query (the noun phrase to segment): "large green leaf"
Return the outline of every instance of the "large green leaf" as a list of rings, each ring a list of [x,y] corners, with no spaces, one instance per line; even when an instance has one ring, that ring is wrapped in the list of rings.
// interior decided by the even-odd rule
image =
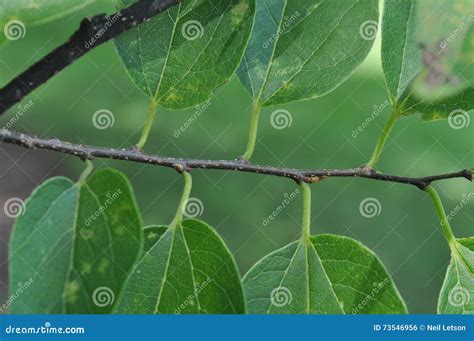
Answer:
[[[407,312],[405,304],[399,294],[388,273],[377,257],[360,243],[349,238],[332,235],[318,235],[307,241],[302,240],[294,242],[268,255],[258,262],[245,276],[243,281],[249,313],[258,314],[279,313],[288,314],[402,314]]]
[[[446,119],[455,110],[469,111],[474,108],[473,90],[472,83],[473,79],[472,72],[474,45],[472,41],[474,22],[474,2],[467,0],[452,1],[442,0],[425,1],[413,0],[385,0],[382,34],[382,63],[388,90],[393,103],[398,105],[400,113],[405,114],[421,113],[424,120]]]
[[[17,297],[10,307],[11,313],[106,313],[110,312],[128,272],[137,258],[141,243],[141,219],[128,180],[119,172],[112,170],[104,170],[98,172],[87,181],[75,184],[64,178],[54,178],[46,182],[37,189],[26,203],[25,214],[17,219],[10,242],[10,290],[14,293],[18,283],[32,282],[26,291]]]
[[[115,39],[118,51],[134,83],[154,101],[166,108],[179,110],[203,103],[211,97],[213,91],[228,80],[239,64],[252,28],[255,5],[254,0],[195,0],[184,1],[177,6],[127,32]],[[134,1],[128,0],[123,2],[126,6]]]
[[[439,298],[438,305],[438,313],[443,314],[474,314],[474,238],[468,238],[455,241],[455,246],[452,254],[452,258],[447,270],[446,276],[444,282]]]
[[[165,233],[162,228],[157,227],[147,228],[145,232],[149,239],[159,239],[156,243],[149,249],[137,263],[128,278],[115,308],[114,312],[124,314],[206,314],[245,313],[245,306],[239,274],[232,255],[221,239],[209,225],[196,220],[185,220],[174,228],[167,228]]]
[[[378,0],[345,1],[338,0],[258,0],[257,4],[255,25],[249,44],[238,72],[238,76],[252,97],[262,106],[266,106],[323,96],[331,91],[344,81],[365,58],[372,46],[375,36],[378,19]]]
[[[16,40],[20,38],[26,34],[30,27],[44,24],[75,12],[91,4],[98,2],[113,4],[115,0],[14,0],[0,0],[0,28],[2,31],[0,35],[0,44],[7,39]]]

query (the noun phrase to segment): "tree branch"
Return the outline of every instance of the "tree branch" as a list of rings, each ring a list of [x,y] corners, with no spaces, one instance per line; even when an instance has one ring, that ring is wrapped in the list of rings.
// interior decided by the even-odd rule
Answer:
[[[175,169],[180,172],[196,169],[205,169],[224,170],[263,174],[274,176],[290,178],[298,182],[315,183],[331,177],[357,177],[389,182],[400,183],[412,185],[424,190],[434,181],[457,178],[465,178],[469,181],[473,181],[473,172],[468,169],[457,172],[424,177],[409,177],[384,174],[367,167],[362,167],[350,169],[322,169],[316,170],[284,168],[256,165],[236,160],[232,161],[224,160],[203,160],[172,158],[146,154],[134,149],[115,149],[68,143],[57,139],[45,139],[2,129],[0,133],[0,141],[5,143],[14,144],[31,149],[43,149],[72,155],[85,160],[91,160],[95,158],[104,158],[156,165]]]
[[[17,103],[34,90],[46,82],[59,72],[74,62],[92,49],[100,45],[142,23],[180,2],[180,0],[141,0],[136,3],[109,16],[102,14],[82,20],[79,29],[70,37],[68,41],[54,50],[11,81],[4,87],[0,89],[0,115]]]

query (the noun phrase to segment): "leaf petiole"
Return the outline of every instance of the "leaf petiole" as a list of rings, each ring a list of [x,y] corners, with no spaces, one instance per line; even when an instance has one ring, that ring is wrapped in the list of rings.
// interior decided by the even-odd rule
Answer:
[[[192,187],[192,179],[191,174],[185,171],[182,173],[184,180],[184,187],[182,196],[175,216],[171,224],[170,225],[171,228],[175,228],[183,219],[183,214],[186,208],[187,203],[189,199]]]
[[[85,163],[86,166],[84,170],[81,174],[78,180],[79,183],[84,183],[93,171],[93,165],[92,161],[88,160],[86,160]]]
[[[379,160],[388,139],[394,127],[396,122],[400,116],[398,109],[394,109],[385,127],[380,136],[372,155],[370,160],[367,165],[369,167],[373,169],[376,165]]]
[[[136,146],[137,150],[142,150],[146,143],[153,124],[154,119],[158,106],[158,102],[153,99],[151,99],[150,105],[145,122],[140,139]]]
[[[247,144],[246,150],[244,154],[241,159],[248,162],[251,158],[255,149],[257,135],[261,108],[260,104],[256,100],[253,105],[252,113]]]
[[[455,242],[456,240],[451,227],[442,202],[440,197],[436,190],[432,186],[428,186],[425,190],[431,197],[435,207],[435,209],[441,225],[443,229],[443,233],[450,247],[455,249]]]
[[[309,240],[309,238],[311,234],[310,230],[311,220],[311,191],[310,187],[307,183],[303,182],[300,185],[303,195],[303,204],[302,227],[302,236],[303,240]]]

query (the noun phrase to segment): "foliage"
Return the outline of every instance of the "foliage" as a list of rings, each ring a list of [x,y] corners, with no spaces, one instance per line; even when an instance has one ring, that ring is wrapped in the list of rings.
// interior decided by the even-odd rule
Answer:
[[[116,170],[101,170],[91,176],[89,167],[76,183],[63,177],[50,179],[37,188],[26,203],[25,214],[17,218],[10,244],[10,290],[14,291],[16,283],[33,283],[10,307],[11,313],[123,313],[154,314],[194,313],[205,314],[228,313],[286,313],[405,314],[408,310],[394,282],[378,257],[359,242],[341,235],[310,235],[310,186],[300,181],[303,198],[302,234],[300,239],[264,257],[241,279],[232,254],[214,229],[204,222],[184,217],[192,186],[189,170],[176,167],[186,181],[175,219],[169,225],[144,227],[128,180]],[[378,1],[242,0],[195,0],[181,3],[159,16],[119,36],[114,43],[134,84],[150,98],[150,108],[138,148],[144,148],[157,107],[179,110],[205,103],[233,74],[237,75],[254,102],[248,144],[242,162],[250,160],[254,149],[261,108],[324,96],[342,84],[363,61],[372,47],[378,24]],[[385,0],[383,13],[381,59],[393,112],[366,169],[373,172],[393,125],[404,115],[421,113],[424,120],[467,118],[474,105],[472,66],[474,21],[459,14],[474,7],[468,0],[455,7],[452,2],[437,0],[446,18],[437,24],[435,34],[426,30],[431,4],[417,0]],[[439,197],[430,183],[423,188],[431,197],[453,257],[439,298],[438,313],[474,313],[474,243],[472,238],[456,239]],[[73,2],[57,6],[52,1],[45,18],[64,14],[74,9]],[[126,0],[119,4],[123,8],[134,2]]]

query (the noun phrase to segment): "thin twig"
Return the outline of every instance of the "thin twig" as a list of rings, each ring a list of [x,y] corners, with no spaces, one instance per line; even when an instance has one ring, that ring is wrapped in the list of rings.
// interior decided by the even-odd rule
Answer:
[[[65,68],[70,65],[92,49],[129,30],[132,28],[164,11],[174,5],[178,4],[181,0],[141,0],[136,3],[107,17],[104,13],[93,17],[84,19],[81,23],[79,29],[71,36],[67,42],[58,47],[11,81],[7,85],[0,89],[0,114],[2,114],[34,90]]]
[[[274,176],[290,178],[298,182],[315,183],[331,177],[356,177],[413,185],[423,190],[435,181],[458,178],[463,178],[473,181],[473,171],[466,169],[458,172],[422,177],[409,177],[385,174],[377,172],[367,167],[361,167],[349,169],[319,169],[315,170],[303,169],[281,168],[269,166],[256,165],[237,160],[205,160],[172,158],[145,154],[135,149],[116,149],[69,143],[56,139],[45,139],[3,129],[0,133],[0,141],[5,143],[14,144],[31,149],[43,149],[72,155],[85,160],[91,160],[95,158],[104,158],[156,165],[171,168],[177,170],[208,169],[233,171],[263,174]]]

